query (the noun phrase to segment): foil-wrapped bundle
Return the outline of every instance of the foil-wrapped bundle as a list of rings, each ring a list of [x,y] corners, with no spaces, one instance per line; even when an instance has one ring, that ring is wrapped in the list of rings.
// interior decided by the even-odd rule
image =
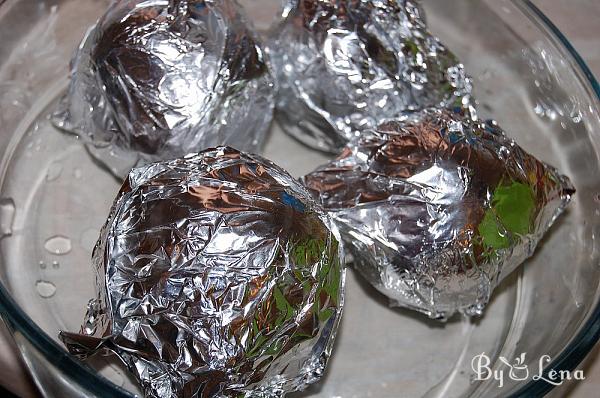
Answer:
[[[471,82],[457,58],[435,37],[428,32],[419,2],[415,0],[289,0],[283,12],[283,20],[272,32],[268,47],[279,90],[276,106],[281,124],[288,133],[314,148],[337,153],[346,143],[365,129],[374,128],[389,117],[403,111],[421,109],[425,107],[470,107]]]
[[[110,146],[113,157],[128,159],[140,155],[144,162],[170,159],[218,145],[232,145],[243,150],[258,151],[264,140],[271,120],[274,101],[273,79],[267,67],[263,51],[239,12],[239,7],[234,0],[160,0],[156,1],[116,0],[86,36],[73,59],[70,87],[53,118],[56,126],[80,136],[99,147]]]
[[[248,155],[228,147],[219,147],[179,159],[151,164],[133,170],[119,193],[93,253],[93,262],[97,272],[98,297],[90,302],[85,322],[79,334],[62,332],[61,337],[70,352],[83,358],[98,352],[117,354],[138,379],[146,397],[280,397],[285,393],[302,389],[322,375],[331,352],[343,306],[344,271],[338,233],[331,221],[302,185],[273,163],[254,155]]]
[[[446,318],[458,311],[468,315],[480,315],[495,286],[533,253],[542,236],[565,208],[575,191],[568,178],[526,152],[505,134],[494,121],[478,121],[466,112],[454,113],[446,110],[426,109],[382,124],[378,129],[364,133],[347,147],[338,158],[304,177],[304,183],[318,197],[337,224],[358,271],[375,287],[390,298],[393,305],[407,307],[424,313],[433,318]]]

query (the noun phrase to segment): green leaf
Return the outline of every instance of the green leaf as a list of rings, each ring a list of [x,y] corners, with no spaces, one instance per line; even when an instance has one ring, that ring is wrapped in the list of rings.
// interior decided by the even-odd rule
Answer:
[[[326,322],[333,314],[334,312],[335,311],[329,308],[328,308],[326,309],[325,309],[318,314],[319,321],[324,322]]]
[[[341,274],[341,269],[337,260],[331,267],[330,272],[327,278],[327,282],[324,287],[325,292],[329,295],[332,301],[337,304]]]
[[[535,206],[532,188],[528,185],[516,182],[509,186],[497,187],[493,200],[495,202],[494,206],[497,216],[506,229],[512,233],[523,235],[528,233],[530,227],[532,214]]]
[[[294,333],[292,337],[297,339],[302,340],[312,339],[314,337],[310,334],[301,332],[298,331]]]
[[[507,236],[502,234],[499,229],[498,221],[492,209],[489,209],[485,214],[483,219],[478,228],[480,236],[483,238],[484,245],[493,249],[499,249],[506,248],[510,246],[510,242]]]
[[[299,269],[304,269],[306,265],[310,265],[318,261],[321,256],[321,254],[325,248],[325,242],[323,239],[313,238],[308,238],[306,239],[295,243],[291,251],[291,255],[294,260],[295,266]]]
[[[301,267],[305,265],[306,263],[306,250],[304,246],[300,244],[298,244],[294,246],[293,250],[293,254],[294,262],[296,266]]]
[[[293,318],[295,313],[295,309],[290,305],[287,310],[287,312],[285,318],[286,321],[291,319]]]
[[[279,355],[283,347],[283,344],[281,340],[277,340],[271,344],[265,351],[265,354],[275,356]]]
[[[419,48],[417,44],[409,40],[406,40],[405,44],[404,44],[406,49],[407,48],[412,55],[414,56],[419,52]]]
[[[252,347],[248,353],[248,357],[253,357],[259,354],[262,347],[267,340],[267,338],[261,334],[259,334],[255,339],[253,347]]]
[[[275,321],[275,326],[279,327],[285,322],[293,318],[295,314],[296,310],[287,300],[279,287],[275,286],[273,290],[273,293],[275,300],[276,307],[279,313],[278,317]]]
[[[530,228],[533,211],[535,206],[533,189],[528,185],[518,182],[514,182],[510,185],[497,187],[492,198],[492,207],[486,211],[483,219],[478,228],[479,233],[483,240],[483,244],[488,247],[494,249],[500,249],[509,247],[511,243],[509,233],[513,235],[524,235],[528,233]]]
[[[289,304],[287,300],[281,291],[276,285],[273,290],[273,294],[275,299],[276,307],[279,311],[280,312],[285,314],[288,310]]]

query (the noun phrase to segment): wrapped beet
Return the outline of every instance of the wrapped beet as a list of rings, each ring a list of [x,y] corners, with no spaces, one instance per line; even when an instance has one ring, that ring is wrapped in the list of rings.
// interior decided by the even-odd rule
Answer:
[[[272,116],[274,91],[273,82],[261,48],[239,13],[239,7],[234,0],[165,0],[159,1],[119,0],[114,3],[85,37],[73,61],[70,88],[53,120],[56,125],[93,143],[90,150],[103,154],[97,147],[111,146],[110,156],[127,159],[140,157],[144,161],[170,159],[213,146],[228,144],[249,151],[257,151],[264,141]],[[124,166],[125,175],[130,169]]]
[[[283,128],[294,137],[315,148],[330,152],[337,152],[350,140],[365,129],[374,128],[391,115],[430,106],[451,107],[469,107],[471,83],[459,61],[441,42],[427,31],[423,13],[416,0],[357,0],[349,1],[327,0],[290,0],[284,10],[282,23],[272,31],[268,49],[279,88],[277,103],[278,113]]]
[[[417,310],[436,318],[446,318],[457,311],[470,315],[481,313],[496,285],[534,252],[537,243],[567,205],[575,191],[567,178],[526,152],[505,135],[494,121],[481,122],[466,114],[434,109],[427,109],[381,125],[377,130],[365,132],[348,146],[338,158],[304,177],[305,184],[320,200],[337,224],[358,269],[369,282],[392,300],[393,304]]]
[[[146,397],[274,397],[304,388],[322,375],[334,341],[343,306],[344,271],[337,230],[304,188],[284,171],[265,159],[226,147],[219,147],[180,159],[152,164],[133,170],[119,193],[93,254],[93,260],[97,273],[98,298],[90,302],[85,322],[80,334],[62,332],[61,337],[71,352],[83,358],[99,352],[116,354],[136,376]]]

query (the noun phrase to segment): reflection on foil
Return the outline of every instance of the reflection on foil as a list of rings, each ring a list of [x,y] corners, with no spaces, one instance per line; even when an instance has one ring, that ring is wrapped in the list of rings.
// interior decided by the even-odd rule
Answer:
[[[344,280],[343,259],[337,231],[323,211],[302,185],[273,163],[254,155],[247,155],[228,147],[219,147],[181,159],[151,164],[133,170],[119,193],[94,251],[93,260],[97,273],[98,298],[90,302],[85,322],[79,334],[62,332],[61,336],[70,352],[84,358],[98,352],[117,354],[135,375],[147,397],[278,397],[287,392],[300,390],[320,379],[330,355],[342,311]]]
[[[337,159],[304,177],[304,183],[313,191],[336,222],[358,269],[366,279],[398,305],[414,309],[436,318],[446,318],[457,311],[470,315],[481,313],[494,287],[528,257],[532,255],[539,240],[566,206],[575,190],[567,178],[526,152],[504,134],[494,121],[480,122],[468,112],[453,112],[436,109],[427,109],[419,112],[407,113],[398,120],[384,123],[377,130],[365,132],[350,144]]]
[[[360,132],[396,116],[399,112],[431,106],[468,108],[470,104],[471,80],[466,75],[462,65],[442,43],[428,32],[419,3],[413,0],[366,0],[346,1],[324,0],[289,0],[283,12],[284,20],[272,32],[268,47],[279,87],[277,106],[282,125],[287,132],[312,147],[335,153]]]
[[[274,85],[261,48],[239,13],[239,6],[232,0],[209,1],[191,0],[133,1],[115,1],[94,27],[90,29],[77,52],[72,64],[71,85],[54,118],[55,126],[81,136],[98,147],[110,146],[110,156],[92,148],[92,154],[109,164],[123,158],[125,164],[136,163],[138,154],[144,162],[178,157],[213,146],[227,144],[249,151],[257,151],[264,141],[272,116]]]

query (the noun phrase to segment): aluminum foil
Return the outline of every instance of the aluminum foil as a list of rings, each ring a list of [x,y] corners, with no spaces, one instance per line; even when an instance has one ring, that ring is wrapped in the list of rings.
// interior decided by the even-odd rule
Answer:
[[[391,299],[392,304],[417,310],[435,318],[446,318],[458,311],[468,315],[480,315],[495,286],[533,253],[540,239],[567,205],[575,191],[568,178],[526,152],[504,134],[494,121],[479,121],[466,112],[455,113],[447,110],[428,109],[420,112],[406,114],[398,120],[384,123],[378,129],[366,132],[349,144],[338,158],[304,177],[304,183],[319,199],[338,225],[347,248],[354,258],[354,265],[371,284]]]
[[[415,0],[288,0],[283,12],[283,20],[271,33],[268,48],[279,91],[276,105],[281,124],[288,133],[314,148],[337,153],[350,140],[366,129],[371,128],[402,111],[419,109],[430,106],[453,107],[470,107],[471,81],[460,62],[440,41],[428,32],[419,2]]]
[[[274,164],[258,156],[245,154],[228,147],[219,147],[180,159],[152,164],[133,170],[118,195],[93,254],[93,262],[97,272],[98,297],[90,302],[84,325],[79,334],[62,332],[61,337],[70,352],[84,358],[98,352],[117,354],[138,379],[146,397],[280,397],[287,392],[300,390],[319,379],[330,356],[343,305],[344,273],[338,232],[324,212],[300,183]]]
[[[76,134],[95,145],[89,149],[106,163],[141,156],[143,162],[170,159],[218,145],[232,145],[243,150],[258,152],[264,140],[271,120],[274,101],[273,79],[267,67],[263,51],[238,11],[240,7],[234,0],[134,0],[121,0],[114,2],[83,40],[72,62],[72,73],[70,86],[54,117],[54,123],[60,128]],[[111,147],[109,153],[101,154],[104,147]],[[125,175],[131,167],[124,167]]]

